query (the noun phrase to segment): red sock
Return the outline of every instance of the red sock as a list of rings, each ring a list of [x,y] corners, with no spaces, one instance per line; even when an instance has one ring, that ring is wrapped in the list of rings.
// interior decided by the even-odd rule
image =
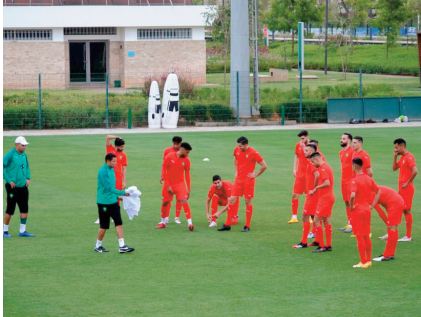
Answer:
[[[413,218],[412,213],[407,213],[405,214],[406,226],[406,236],[410,238],[412,235],[412,230]]]
[[[332,228],[331,224],[327,224],[326,226],[325,224],[326,238],[326,246],[331,247],[332,245]]]
[[[188,202],[186,202],[182,205],[184,210],[187,221],[189,219],[191,219],[191,212],[190,207]]]
[[[398,231],[396,230],[388,229],[388,237],[383,255],[385,257],[389,257],[394,256],[398,240]]]
[[[292,213],[293,215],[297,215],[298,213],[298,208],[299,202],[298,198],[292,198],[291,203],[292,209]]]
[[[379,216],[387,226],[387,216],[383,209],[382,209],[378,204],[374,207],[377,212]]]
[[[240,199],[238,198],[234,204],[232,206],[232,217],[238,217],[239,208],[240,204]]]
[[[348,223],[349,225],[351,222],[351,209],[350,207],[346,207],[346,212]]]
[[[211,209],[212,221],[216,221],[215,213],[217,212],[218,204],[218,197],[216,195],[212,198],[211,205]]]
[[[161,205],[161,218],[164,218],[169,217],[171,205],[171,203],[166,204],[168,205]]]
[[[181,209],[182,209],[182,205],[178,200],[176,203],[176,211],[175,215],[178,219],[180,217]]]
[[[363,264],[365,264],[367,262],[366,257],[366,252],[365,241],[364,236],[358,235],[356,235],[357,245],[358,250],[360,258],[360,262]]]
[[[227,226],[231,226],[231,220],[233,216],[232,213],[233,215],[233,205],[229,204],[227,211],[226,219],[224,225]]]
[[[303,229],[301,242],[304,244],[307,244],[308,242],[308,238],[307,238],[310,231],[310,223],[308,222],[303,222]]]
[[[365,235],[364,237],[365,241],[365,246],[366,260],[367,262],[371,261],[372,257],[372,243],[371,239],[369,235]]]
[[[319,244],[320,247],[324,247],[323,231],[322,226],[321,224],[317,226],[315,230],[316,230],[316,239]]]
[[[250,228],[252,215],[253,211],[253,206],[254,205],[250,204],[246,206],[246,223],[245,225],[249,228]]]

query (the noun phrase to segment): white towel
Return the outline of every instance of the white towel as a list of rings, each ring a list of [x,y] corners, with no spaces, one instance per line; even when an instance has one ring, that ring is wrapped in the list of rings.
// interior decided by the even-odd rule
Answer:
[[[130,196],[123,196],[123,207],[125,210],[130,220],[132,220],[134,217],[139,215],[141,204],[140,198],[141,194],[140,190],[135,186],[132,186],[127,189],[126,188],[126,193],[130,193]]]

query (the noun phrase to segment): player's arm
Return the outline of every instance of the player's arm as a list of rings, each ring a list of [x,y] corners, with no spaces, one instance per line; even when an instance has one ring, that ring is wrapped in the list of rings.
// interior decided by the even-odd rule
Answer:
[[[296,177],[296,176],[298,161],[297,155],[294,155],[293,170],[293,176]]]
[[[356,194],[355,191],[352,191],[350,195],[350,199],[349,204],[352,210],[353,209],[354,209],[355,198]]]
[[[373,172],[371,167],[370,167],[368,168],[367,169],[367,174],[369,177],[373,177]]]
[[[381,191],[379,188],[378,189],[371,205],[370,204],[370,208],[374,208],[378,203],[380,197]]]
[[[27,188],[30,184],[31,180],[31,173],[28,159],[25,153],[26,165],[25,173],[26,177],[26,186]]]
[[[112,146],[112,145],[111,141],[116,139],[117,137],[118,139],[118,136],[112,135],[107,135],[106,138],[106,146]]]
[[[14,152],[10,151],[4,156],[3,161],[3,177],[6,183],[8,183],[14,187],[14,183],[11,181],[11,177],[8,172],[7,168],[10,166],[13,155],[13,153]]]
[[[252,178],[256,178],[262,174],[264,173],[264,172],[267,168],[267,164],[263,159],[262,161],[257,163],[261,166],[258,172],[256,173],[254,172],[249,174],[249,177]]]
[[[235,176],[234,176],[236,179],[237,175],[237,161],[235,157],[234,158],[234,166]]]
[[[119,196],[123,196],[125,195],[125,191],[116,189],[115,184],[113,184],[105,171],[102,171],[99,176],[99,179],[104,189],[104,191],[109,192],[110,192]]]
[[[185,168],[185,177],[188,193],[188,197],[190,196],[191,188],[191,179],[190,170],[190,166],[189,166]]]
[[[317,190],[327,187],[331,186],[330,180],[328,179],[325,180],[320,184],[314,187],[315,188],[309,191],[310,195],[314,194]]]
[[[314,187],[315,187],[317,186],[320,175],[320,173],[316,170],[313,175],[314,175]]]
[[[393,160],[392,169],[394,171],[396,171],[398,168],[399,170],[398,158],[398,154],[395,150],[394,152]]]
[[[402,185],[403,188],[407,187],[408,185],[412,183],[416,176],[417,176],[418,172],[416,165],[414,166],[413,166],[411,171],[411,175],[407,182],[403,184]]]
[[[122,168],[122,183],[124,189],[126,186],[126,172],[127,168],[128,167],[124,166]]]

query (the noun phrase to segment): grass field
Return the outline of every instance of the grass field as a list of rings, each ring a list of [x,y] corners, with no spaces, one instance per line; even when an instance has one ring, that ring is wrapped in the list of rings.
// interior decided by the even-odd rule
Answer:
[[[95,201],[96,187],[96,174],[104,155],[104,136],[61,136],[29,137],[28,153],[33,177],[30,192],[30,217],[27,229],[37,235],[34,239],[17,238],[18,219],[14,217],[11,224],[12,239],[4,240],[4,314],[9,317],[36,316],[48,317],[65,316],[355,316],[418,316],[421,308],[421,250],[419,246],[421,194],[416,194],[414,204],[414,243],[399,244],[395,261],[373,265],[369,270],[357,271],[351,267],[358,259],[355,241],[346,234],[335,231],[333,237],[333,253],[312,254],[309,249],[295,250],[290,247],[300,239],[301,225],[288,225],[292,179],[291,167],[296,131],[246,132],[251,145],[256,147],[265,158],[270,168],[257,181],[253,224],[250,233],[241,233],[238,225],[230,232],[220,232],[207,228],[204,212],[204,202],[212,174],[218,173],[228,180],[233,178],[232,151],[240,132],[182,133],[183,138],[192,144],[192,194],[190,199],[196,230],[192,233],[187,230],[185,220],[181,226],[172,223],[167,230],[159,231],[153,228],[159,219],[160,193],[159,177],[162,149],[170,144],[171,133],[155,134],[125,135],[129,162],[128,183],[139,185],[142,191],[142,215],[131,222],[123,215],[126,242],[137,249],[133,254],[118,255],[116,238],[113,228],[108,233],[103,244],[112,251],[106,255],[92,252],[98,227],[92,223],[97,218]],[[421,128],[391,128],[387,129],[354,129],[350,132],[365,136],[365,147],[371,155],[375,178],[378,183],[396,187],[397,175],[391,171],[392,142],[395,137],[404,137],[415,156],[421,161]],[[310,130],[312,136],[320,141],[321,147],[335,171],[337,201],[333,214],[333,227],[337,228],[345,224],[345,213],[339,192],[339,137],[343,130]],[[374,238],[384,234],[385,228],[373,213],[372,230]],[[385,243],[375,238],[373,242],[374,255],[381,254]],[[7,136],[4,140],[4,152],[12,145],[14,139]],[[243,206],[240,212],[241,226],[244,220]],[[414,182],[421,189],[421,177]],[[211,162],[202,162],[203,157],[209,157]]]

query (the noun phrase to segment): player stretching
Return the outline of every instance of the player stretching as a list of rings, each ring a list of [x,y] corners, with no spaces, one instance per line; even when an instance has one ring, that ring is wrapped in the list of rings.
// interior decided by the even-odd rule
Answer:
[[[291,201],[292,213],[291,219],[288,222],[288,224],[299,223],[297,216],[298,212],[299,200],[299,195],[305,194],[306,190],[305,186],[306,184],[305,176],[307,163],[308,163],[304,153],[304,148],[308,143],[309,139],[308,135],[308,131],[304,130],[297,135],[301,140],[296,144],[295,151],[293,169],[293,175],[295,179],[294,181],[292,199]]]
[[[343,149],[339,152],[339,156],[341,164],[341,187],[342,197],[346,207],[347,224],[342,228],[338,229],[345,233],[351,233],[352,229],[350,217],[349,193],[349,189],[350,183],[353,177],[352,161],[353,155],[353,150],[351,144],[353,139],[351,134],[347,133],[343,133],[341,137],[340,145]]]
[[[182,142],[182,138],[179,136],[173,136],[172,141],[173,145],[169,147],[166,148],[163,153],[163,164],[167,154],[177,152],[180,148],[180,146]],[[180,218],[180,214],[182,206],[177,200],[176,203],[176,208],[174,222],[177,224],[181,224]],[[161,178],[160,183],[163,184],[164,180],[163,175],[164,171],[164,167],[162,164]],[[171,209],[171,203],[173,202],[169,202],[170,206],[167,208]]]
[[[181,143],[180,148],[177,152],[168,154],[165,158],[163,165],[163,174],[164,182],[162,190],[161,220],[156,227],[158,229],[162,229],[166,228],[170,211],[170,203],[175,195],[177,200],[182,206],[185,212],[189,230],[193,232],[194,228],[191,217],[191,210],[188,201],[191,189],[190,168],[191,163],[188,157],[189,153],[193,148],[187,143]]]
[[[314,218],[316,210],[318,197],[318,193],[311,195],[309,193],[310,190],[314,189],[318,182],[319,173],[314,165],[310,163],[311,164],[307,164],[306,179],[306,186],[307,192],[304,205],[303,212],[303,226],[302,237],[300,243],[294,245],[293,248],[307,248],[308,244],[307,243],[309,237],[310,229],[310,219]],[[309,143],[305,148],[305,154],[308,159],[310,159],[310,157],[313,153],[317,152],[317,147],[314,143]],[[313,242],[313,245],[318,246],[317,242]]]
[[[399,176],[398,185],[399,193],[404,200],[405,204],[404,212],[406,224],[406,235],[397,241],[404,242],[408,242],[412,241],[412,229],[413,219],[411,211],[413,198],[414,197],[415,187],[413,182],[418,172],[414,155],[406,149],[406,142],[403,138],[399,138],[394,141],[394,148],[393,171],[399,170]],[[399,160],[398,162],[398,156],[401,156]]]
[[[373,259],[373,261],[377,261],[377,262],[393,260],[398,240],[398,226],[401,222],[403,212],[405,205],[403,198],[394,190],[388,187],[384,186],[379,186],[380,191],[380,195],[378,201],[373,201],[372,205],[378,213],[384,213],[382,207],[386,209],[387,213],[386,221],[387,231],[387,240],[385,249],[382,255]]]
[[[350,190],[351,222],[354,234],[356,235],[357,245],[360,257],[360,263],[353,265],[353,268],[363,268],[365,269],[371,266],[372,244],[370,237],[370,217],[371,213],[370,208],[373,201],[373,195],[376,202],[380,193],[378,186],[372,178],[363,173],[363,160],[357,157],[353,159],[353,169],[356,175],[351,181]]]
[[[310,195],[318,194],[314,225],[315,225],[316,236],[316,240],[319,244],[318,248],[312,251],[317,253],[320,252],[332,251],[332,228],[330,222],[331,215],[333,206],[335,202],[335,198],[333,190],[334,186],[334,181],[332,169],[321,157],[320,153],[316,152],[310,156],[311,162],[317,169],[319,174],[317,182],[319,184],[307,193]],[[324,242],[323,226],[325,231],[326,241],[326,245]]]
[[[231,195],[232,188],[232,184],[226,180],[222,180],[219,175],[214,175],[212,179],[214,183],[210,186],[205,206],[206,210],[206,216],[208,220],[210,228],[217,226],[216,219],[223,213],[228,210],[227,215],[226,225],[231,225],[233,216],[238,212],[239,201],[238,199],[235,205],[231,205],[228,203],[228,199]],[[218,205],[223,207],[218,212]]]
[[[248,139],[243,136],[237,139],[237,145],[234,150],[235,179],[232,190],[232,195],[229,199],[229,204],[235,205],[241,196],[244,196],[246,207],[246,223],[241,232],[249,232],[250,230],[253,208],[252,200],[254,196],[255,179],[263,173],[267,169],[267,165],[262,156],[255,149],[248,145]],[[231,229],[230,225],[225,224],[222,228],[218,229],[218,231],[227,231]],[[256,174],[255,170],[256,163],[262,166]]]

